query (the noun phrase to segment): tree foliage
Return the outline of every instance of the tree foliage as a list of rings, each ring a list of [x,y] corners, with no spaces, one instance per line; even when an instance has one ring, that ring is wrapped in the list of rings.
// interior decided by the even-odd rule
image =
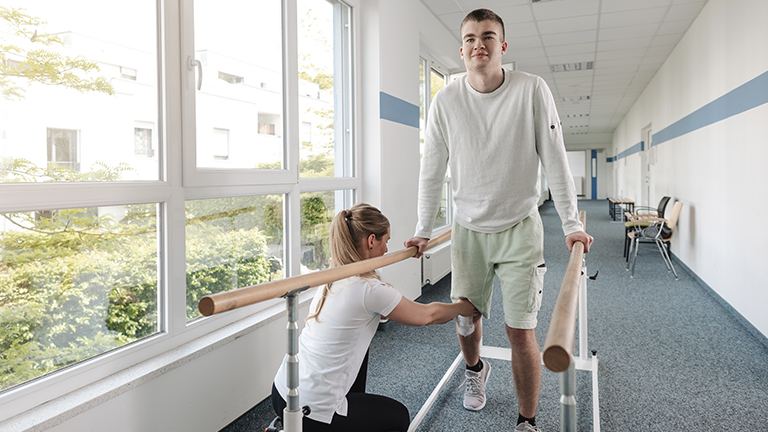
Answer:
[[[77,208],[1,214],[3,218],[14,228],[0,233],[0,389],[12,386],[161,331],[158,321],[159,314],[157,208],[155,203],[123,206],[124,215],[117,218],[113,213],[96,208]],[[276,258],[268,256],[266,245],[282,235],[282,214],[270,214],[266,209],[278,209],[279,196],[263,196],[191,201],[187,210],[187,275],[186,279],[187,315],[190,319],[198,317],[197,302],[205,295],[264,282],[279,276],[282,267]],[[118,179],[121,169],[101,165],[97,170],[82,174],[95,180]],[[29,173],[20,168],[16,174],[23,177],[40,172],[38,168],[22,162],[13,166],[29,168]],[[52,178],[58,179],[72,175],[62,168]],[[263,234],[261,226],[270,226]]]
[[[74,171],[69,168],[53,163],[49,164],[45,167],[40,167],[25,158],[2,157],[0,161],[0,183],[56,182],[80,182],[103,181],[115,181],[121,178],[122,174],[134,170],[128,163],[122,162],[115,166],[110,166],[105,163],[96,161],[89,171]]]
[[[61,86],[83,92],[98,92],[114,95],[114,87],[102,76],[93,76],[99,69],[98,65],[82,56],[70,57],[57,52],[54,48],[65,45],[57,34],[38,33],[45,22],[24,12],[26,9],[0,6],[0,24],[5,28],[0,33],[14,36],[8,40],[0,35],[0,91],[6,100],[19,100],[25,97],[25,87],[34,83]]]

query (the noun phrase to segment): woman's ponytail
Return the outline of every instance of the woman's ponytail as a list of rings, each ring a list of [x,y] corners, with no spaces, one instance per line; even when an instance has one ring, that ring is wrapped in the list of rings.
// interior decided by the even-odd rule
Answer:
[[[389,231],[389,221],[377,208],[361,202],[348,210],[343,210],[336,214],[331,223],[330,230],[331,256],[331,267],[336,267],[364,260],[360,250],[365,240],[372,234],[378,239],[383,238]],[[323,286],[323,291],[315,312],[308,316],[307,320],[314,319],[319,321],[318,317],[330,290],[332,283]],[[363,277],[380,279],[378,275],[374,270],[359,275]]]

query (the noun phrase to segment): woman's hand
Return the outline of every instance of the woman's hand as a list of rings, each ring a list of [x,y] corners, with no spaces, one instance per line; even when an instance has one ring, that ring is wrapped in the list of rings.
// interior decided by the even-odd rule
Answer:
[[[472,317],[480,315],[480,313],[472,304],[472,303],[467,300],[462,298],[458,300],[455,304],[460,306],[459,313],[457,314],[464,316],[472,316]]]

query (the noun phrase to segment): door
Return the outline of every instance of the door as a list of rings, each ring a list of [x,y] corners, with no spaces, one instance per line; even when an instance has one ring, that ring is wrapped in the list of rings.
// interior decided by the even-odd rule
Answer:
[[[639,205],[643,206],[650,207],[651,175],[651,170],[650,166],[651,162],[650,151],[652,143],[652,130],[651,125],[649,125],[643,129],[642,136],[643,144],[641,150],[640,164],[641,182],[641,199]]]

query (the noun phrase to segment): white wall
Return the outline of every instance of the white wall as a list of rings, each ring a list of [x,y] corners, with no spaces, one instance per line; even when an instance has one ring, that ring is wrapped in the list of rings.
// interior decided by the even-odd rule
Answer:
[[[47,430],[52,432],[95,431],[125,432],[148,431],[217,431],[237,418],[266,397],[265,390],[270,391],[274,375],[286,351],[286,319],[283,313],[273,317],[271,321],[253,331],[245,331],[242,335],[214,350],[160,374],[152,380],[104,401],[60,424]],[[305,301],[300,311],[300,326],[307,315],[309,302]]]
[[[416,209],[419,163],[419,128],[380,118],[379,97],[382,92],[418,107],[419,103],[419,43],[418,22],[416,18],[416,3],[410,0],[362,1],[361,40],[362,68],[360,76],[364,110],[362,114],[362,141],[360,145],[363,161],[361,169],[363,184],[360,199],[380,208],[390,221],[391,227],[390,252],[402,249],[405,241],[412,236],[416,225]],[[383,279],[401,291],[406,297],[413,299],[421,295],[421,265],[419,260],[409,259],[380,270]]]
[[[768,149],[765,138],[768,134],[768,103],[757,107],[662,143],[655,148],[657,163],[652,168],[651,202],[657,202],[665,194],[683,202],[684,206],[672,246],[673,253],[762,333],[768,336],[768,286],[760,269],[768,259],[768,234],[762,227],[768,204],[764,198],[768,195]],[[657,132],[734,89],[768,71],[768,52],[763,47],[768,38],[768,2],[761,0],[710,0],[684,37],[614,133],[613,154],[617,154],[641,141],[641,130],[650,123]],[[640,197],[640,154],[635,154],[611,164],[619,184],[619,196]]]

